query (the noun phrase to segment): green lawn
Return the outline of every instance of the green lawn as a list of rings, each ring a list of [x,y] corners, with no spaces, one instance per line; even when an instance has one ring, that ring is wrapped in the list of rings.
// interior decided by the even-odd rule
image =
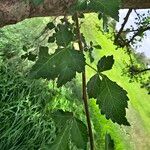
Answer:
[[[96,105],[94,100],[91,100],[90,103],[91,108],[91,113],[96,131],[100,133],[99,134],[101,138],[97,138],[99,144],[97,149],[100,149],[100,145],[104,142],[102,138],[105,132],[110,132],[115,142],[116,149],[121,150],[129,150],[127,149],[136,150],[146,150],[150,149],[149,137],[150,131],[150,96],[148,95],[146,90],[140,88],[140,84],[133,82],[135,83],[129,83],[129,78],[125,76],[122,76],[122,70],[125,66],[125,63],[129,63],[129,59],[122,49],[115,50],[116,47],[114,46],[112,41],[110,39],[110,35],[104,35],[101,31],[100,32],[96,26],[96,25],[100,25],[100,21],[97,19],[95,15],[86,15],[86,19],[84,23],[82,25],[82,30],[88,42],[89,41],[93,41],[95,45],[96,44],[100,44],[102,46],[102,50],[96,50],[94,51],[94,55],[96,60],[93,66],[95,66],[98,59],[104,55],[111,55],[113,54],[115,58],[115,64],[112,70],[107,72],[106,74],[114,81],[115,81],[126,90],[127,90],[130,101],[129,104],[129,108],[127,111],[127,117],[131,125],[131,127],[126,127],[122,126],[120,127],[117,125],[110,122],[112,121],[107,121],[104,117],[99,115],[99,111]],[[87,68],[87,74],[88,78],[95,72],[89,68]],[[103,149],[102,145],[101,148]],[[98,125],[101,124],[101,126]]]

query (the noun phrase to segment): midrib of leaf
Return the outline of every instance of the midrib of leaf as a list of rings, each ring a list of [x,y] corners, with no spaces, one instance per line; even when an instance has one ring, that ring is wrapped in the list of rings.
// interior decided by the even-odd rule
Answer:
[[[111,97],[111,99],[117,99],[115,98],[114,98],[112,94],[111,93],[109,86],[104,78],[105,84],[106,82],[106,87],[107,87]],[[116,110],[117,110],[114,103],[114,101],[112,101],[113,108]],[[117,111],[117,112],[118,112],[119,111]]]
[[[68,70],[66,69],[71,67],[68,66],[64,66],[66,67],[63,69],[63,72],[68,72],[65,70]],[[64,78],[65,74],[66,73],[63,73],[63,77],[61,73],[61,78]],[[60,76],[60,75],[59,74],[59,76]]]
[[[69,51],[70,56],[72,56],[74,58],[72,55],[73,54]],[[71,60],[74,62],[74,65],[76,61],[75,60],[75,59]]]
[[[35,70],[36,75],[40,70],[41,68],[42,70],[43,66],[47,64],[48,63],[50,63],[48,62],[62,52],[66,50],[64,49],[62,49],[62,50],[56,53],[57,54],[52,54],[55,56],[50,57],[46,62],[41,65],[41,67],[39,67],[39,68],[36,72]],[[49,53],[48,55],[50,56]]]
[[[64,35],[61,31],[61,36],[63,40],[63,44],[65,44],[65,48],[67,46],[65,42],[64,43],[65,39],[65,33]]]
[[[65,138],[65,134],[69,129],[69,127],[68,124],[64,131],[57,145],[57,150],[59,147],[59,145],[60,147],[63,140],[64,136]],[[69,138],[69,137],[68,136],[68,138]]]
[[[99,1],[101,0],[98,1],[96,0],[96,2],[100,4],[104,7],[104,12],[105,10],[109,10],[110,9],[106,9],[108,8],[104,6],[106,5],[103,5],[103,3]]]
[[[74,119],[75,124],[77,129],[78,129],[78,134],[81,134],[78,136],[80,136],[82,140],[82,135],[80,131],[76,120]]]

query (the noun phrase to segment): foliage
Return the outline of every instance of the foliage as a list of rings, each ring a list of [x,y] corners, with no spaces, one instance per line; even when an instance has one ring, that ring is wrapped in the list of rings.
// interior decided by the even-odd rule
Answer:
[[[125,63],[130,63],[128,55],[124,53],[122,49],[115,50],[116,47],[110,39],[111,33],[107,33],[103,34],[103,33],[100,29],[99,31],[97,27],[98,23],[101,28],[103,24],[100,24],[96,14],[86,14],[85,16],[85,20],[83,24],[81,29],[84,34],[86,38],[87,42],[89,42],[92,40],[94,44],[100,44],[102,48],[101,50],[94,50],[93,55],[94,57],[95,55],[95,60],[91,65],[96,68],[99,57],[108,56],[113,55],[115,62],[111,71],[104,72],[111,80],[115,81],[122,87],[128,91],[128,96],[130,100],[130,103],[129,108],[127,111],[127,118],[131,125],[130,127],[123,126],[119,127],[115,122],[115,124],[110,121],[111,120],[107,121],[103,115],[99,115],[99,108],[96,104],[95,100],[89,100],[90,112],[92,118],[92,122],[94,125],[94,129],[97,131],[93,131],[95,134],[95,142],[96,150],[101,150],[105,149],[103,141],[104,143],[105,132],[110,133],[111,136],[114,141],[115,147],[116,150],[131,149],[131,150],[135,147],[142,147],[139,149],[147,149],[149,141],[145,140],[150,138],[149,137],[149,125],[150,127],[149,120],[149,109],[150,105],[149,100],[149,95],[146,94],[146,90],[144,89],[140,89],[140,87],[139,83],[134,82],[130,83],[128,82],[129,78],[127,76],[123,76],[121,75],[122,69],[123,68],[125,67]],[[89,79],[95,72],[95,71],[89,68],[87,68],[87,78]],[[140,135],[143,134],[145,135],[142,135],[144,142],[142,144],[135,139],[141,139]],[[135,128],[142,132],[140,134],[138,133],[134,130]],[[143,131],[140,130],[143,129]]]
[[[0,133],[1,131],[0,142],[0,149],[4,150],[5,149],[19,149],[23,150],[34,149],[47,149],[48,145],[52,144],[52,143],[57,137],[57,133],[55,122],[52,120],[51,111],[57,108],[64,109],[64,112],[68,108],[69,111],[73,110],[77,111],[76,116],[81,117],[82,115],[82,108],[77,108],[76,103],[72,99],[71,94],[67,89],[63,89],[60,91],[56,88],[52,88],[52,85],[47,83],[47,81],[39,80],[32,80],[27,77],[28,69],[26,62],[22,63],[22,61],[17,59],[12,59],[5,61],[1,61],[0,72],[0,100],[1,98],[0,107],[0,114],[1,126]],[[73,140],[75,140],[76,133],[78,130],[78,125],[82,130],[82,126],[86,135],[86,126],[81,121],[76,118],[72,123],[72,130],[74,131],[76,129],[75,133],[73,132]],[[76,143],[78,142],[80,147],[80,141],[75,141]],[[77,127],[76,125],[76,121],[77,119]],[[72,101],[72,103],[68,102]],[[88,138],[87,137],[82,139]],[[77,105],[80,106],[80,104]]]
[[[111,81],[108,77],[104,76],[102,76],[102,81],[100,78],[98,74],[95,74],[90,80],[87,85],[89,97],[91,98],[95,98],[97,99],[97,103],[101,109],[101,113],[106,115],[106,118],[112,118],[110,119],[114,122],[116,122],[119,124],[130,125],[125,117],[126,113],[124,108],[127,107],[127,103],[128,97],[126,96],[127,92],[125,91],[119,86],[114,82]]]
[[[81,72],[84,70],[85,62],[84,56],[81,52],[75,51],[73,47],[64,48],[56,49],[55,53],[54,53],[51,55],[48,54],[48,48],[46,47],[40,47],[39,54],[39,58],[35,65],[32,68],[30,76],[37,78],[42,77],[48,79],[53,79],[58,78],[57,81],[57,86],[59,87],[63,85],[67,82],[74,78],[76,74],[76,72]],[[66,61],[62,62],[63,58]]]
[[[110,134],[106,134],[105,137],[105,149],[108,150],[114,150],[114,142],[111,138]]]
[[[76,4],[74,6],[73,5],[71,9],[74,13],[74,11],[80,11],[85,10],[83,11],[89,10],[93,12],[100,12],[113,18],[117,20],[119,20],[118,12],[120,3],[120,0],[112,0],[114,1],[108,0],[109,1],[101,0],[102,1],[96,0],[88,0],[90,1],[84,0],[77,0]]]
[[[124,70],[126,70],[127,71],[123,71],[125,75],[126,73],[130,78],[129,82],[136,81],[137,81],[141,83],[141,87],[145,87],[148,91],[148,93],[150,93],[149,88],[149,79],[148,81],[149,76],[147,79],[145,79],[145,74],[150,70],[149,65],[149,59],[147,58],[142,54],[136,53],[134,49],[136,49],[141,46],[140,42],[142,42],[142,41],[145,36],[147,36],[147,31],[149,31],[150,29],[149,22],[150,24],[150,18],[149,16],[150,12],[148,9],[147,13],[139,13],[138,10],[135,10],[129,9],[122,25],[119,31],[115,36],[115,38],[114,42],[117,46],[122,47],[126,47],[125,52],[129,55],[130,61],[130,62]],[[127,28],[125,28],[125,26],[128,21],[130,15],[133,10],[136,17],[134,19],[134,24]],[[146,75],[150,76],[148,74]],[[137,59],[134,59],[135,58]]]
[[[53,150],[59,150],[64,149],[68,150],[70,149],[69,146],[70,140],[75,144],[77,148],[83,149],[87,149],[87,140],[88,142],[87,134],[87,130],[85,124],[83,124],[83,122],[73,116],[73,113],[67,112],[63,112],[62,110],[58,110],[58,111],[53,113],[52,116],[53,120],[55,121],[56,125],[58,132],[57,130],[57,135],[55,141],[50,145],[48,147]]]
[[[35,64],[32,68],[29,74],[33,77],[38,78],[42,77],[43,78],[55,80],[53,79],[58,78],[57,81],[57,86],[59,87],[69,81],[74,77],[75,77],[75,73],[76,71],[80,73],[84,71],[85,62],[84,55],[83,53],[79,52],[72,46],[68,46],[68,42],[72,42],[72,38],[69,40],[65,35],[69,34],[69,29],[64,29],[64,24],[70,28],[71,24],[68,22],[64,22],[63,20],[62,24],[59,24],[55,27],[60,29],[58,31],[57,29],[53,35],[55,37],[56,35],[56,43],[58,47],[54,53],[50,55],[48,53],[48,48],[46,47],[41,47],[39,51],[39,57]],[[113,56],[107,56],[109,57],[104,57],[99,61],[97,66],[98,72],[102,72],[111,69],[114,63]],[[112,118],[114,122],[118,122],[120,124],[129,124],[124,119],[119,121],[115,118],[109,116],[108,118]],[[125,112],[122,111],[123,108],[127,107],[127,102],[126,105],[122,104],[122,109],[120,110],[124,113],[121,115],[125,116]],[[109,106],[109,102],[105,104],[106,110]],[[110,89],[114,89],[115,85],[113,83]],[[126,101],[129,99],[125,96],[124,99]],[[114,115],[113,109],[108,109],[113,111],[110,112]],[[73,39],[76,39],[76,34],[75,36]],[[101,75],[103,79],[105,77],[100,74]],[[122,91],[122,89],[121,89],[117,92]],[[98,89],[94,92],[97,93]],[[101,84],[98,84],[99,88]],[[107,111],[103,111],[104,114]],[[62,62],[63,58],[65,60]],[[93,86],[89,84],[89,86],[91,86],[92,87]],[[74,26],[71,28],[74,29]],[[59,48],[61,45],[61,49]],[[63,28],[61,28],[59,27],[63,27]],[[107,91],[104,92],[107,93]],[[72,35],[73,37],[73,32]],[[57,41],[62,41],[60,42]]]
[[[89,45],[85,39],[87,38],[80,32],[80,22],[78,14],[78,9],[88,9],[94,12],[97,12],[102,15],[103,23],[103,27],[106,32],[107,30],[107,16],[112,17],[117,20],[118,18],[119,0],[114,0],[111,4],[110,1],[103,1],[93,0],[87,1],[82,1],[77,1],[77,4],[75,8],[73,8],[73,15],[72,20],[65,17],[57,22],[56,23],[50,22],[47,24],[46,29],[52,31],[53,34],[48,38],[48,43],[53,43],[56,47],[54,52],[49,52],[49,47],[45,46],[40,46],[38,51],[38,56],[31,52],[26,52],[21,58],[36,61],[29,73],[30,77],[37,78],[37,79],[42,78],[52,80],[54,84],[57,83],[57,87],[61,87],[76,77],[76,73],[82,73],[82,80],[84,84],[85,72],[86,66],[88,66],[96,72],[96,74],[90,78],[87,84],[87,90],[89,98],[95,98],[97,103],[99,106],[101,113],[105,115],[107,119],[111,119],[113,122],[117,122],[120,125],[130,125],[126,118],[126,114],[127,102],[129,100],[127,96],[127,92],[116,83],[109,79],[103,72],[110,70],[113,66],[114,62],[113,56],[105,56],[100,59],[97,64],[97,69],[93,68],[88,62],[88,58],[86,56],[86,52],[88,52],[91,64],[95,60],[92,56],[93,49],[101,49],[101,45],[94,45],[91,40]],[[36,114],[41,113],[40,115],[45,114],[43,117],[50,121],[50,129],[54,126],[56,126],[56,130],[51,130],[53,137],[48,136],[48,138],[43,141],[47,143],[42,143],[42,145],[34,145],[38,147],[33,147],[33,149],[40,148],[44,145],[46,149],[59,149],[57,150],[66,149],[70,150],[70,143],[75,145],[78,148],[87,149],[88,137],[87,128],[90,130],[89,123],[91,121],[87,121],[88,126],[84,125],[86,124],[74,115],[76,114],[72,111],[67,112],[61,109],[54,111],[49,117],[44,111],[48,111],[48,114],[50,109],[47,108],[47,101],[44,106],[44,110],[40,108],[36,109],[33,107],[33,110],[35,110]],[[86,89],[86,84],[83,88],[83,95],[84,105],[87,99],[84,99],[85,95],[87,96]],[[39,5],[43,1],[34,1],[34,5]],[[24,47],[23,50],[28,51],[28,48]],[[38,140],[34,139],[33,143],[35,144]],[[23,88],[24,90],[31,80],[29,79],[28,84]],[[110,137],[106,135],[108,140],[110,140]],[[85,105],[85,112],[88,108]],[[35,87],[36,92],[40,93]],[[82,17],[84,19],[84,15],[80,14]],[[31,111],[25,110],[26,113]],[[23,126],[23,130],[27,128]],[[74,46],[78,43],[79,46]],[[87,119],[89,114],[86,114]],[[93,137],[89,136],[90,140]],[[18,85],[19,89],[17,90],[21,90],[21,89]],[[27,93],[25,93],[25,95],[30,95]],[[26,121],[30,120],[29,117]],[[11,91],[10,93],[16,93]],[[18,92],[22,94],[22,91]],[[92,150],[95,147],[91,147]],[[35,93],[31,90],[30,92]],[[51,99],[54,97],[52,95]],[[26,89],[25,92],[28,92]],[[53,122],[51,119],[52,116]],[[6,94],[7,96],[10,94]],[[5,97],[6,99],[9,97]],[[26,116],[25,114],[22,115]]]
[[[125,117],[126,115],[125,108],[127,108],[127,100],[128,102],[127,92],[114,82],[110,80],[107,76],[102,73],[103,72],[111,69],[114,63],[113,56],[104,57],[100,59],[97,65],[97,69],[94,68],[87,64],[85,58],[86,52],[89,52],[90,60],[91,62],[95,61],[91,54],[92,54],[93,48],[101,49],[101,45],[93,45],[93,42],[91,40],[89,48],[84,36],[80,31],[79,16],[77,10],[82,8],[79,6],[83,6],[95,12],[100,11],[103,15],[103,26],[105,31],[107,27],[107,15],[111,16],[117,20],[118,18],[119,1],[117,0],[113,1],[113,3],[102,1],[93,0],[95,1],[85,1],[77,1],[77,5],[73,9],[74,13],[71,21],[65,17],[60,19],[60,23],[56,23],[50,22],[46,26],[52,31],[53,35],[49,37],[48,42],[51,43],[55,43],[56,47],[55,50],[56,51],[49,55],[49,47],[39,47],[39,53],[38,58],[30,71],[30,77],[38,78],[42,78],[57,81],[57,87],[61,87],[76,76],[76,72],[82,73],[83,89],[83,101],[84,101],[87,120],[90,142],[91,150],[94,148],[92,142],[92,137],[89,117],[88,110],[88,106],[86,106],[86,85],[84,85],[84,81],[86,77],[84,73],[86,64],[87,65],[97,72],[89,81],[87,85],[89,98],[96,98],[100,108],[101,112],[106,115],[106,118],[118,123],[119,124],[130,125]],[[64,149],[70,149],[68,144],[71,140],[76,146],[76,147],[86,149],[87,141],[85,138],[86,128],[83,132],[83,123],[79,120],[73,119],[73,114],[70,112],[62,112],[60,109],[53,118],[57,126],[58,123],[58,129],[61,128],[60,123],[65,125],[63,125],[61,132],[57,134],[57,137],[54,141],[50,146],[53,149],[62,149],[62,144]],[[72,128],[78,132],[78,135],[72,132]],[[80,140],[75,140],[74,135],[77,135]],[[79,51],[77,49],[75,45],[78,43]],[[79,14],[83,16],[80,18],[84,18],[85,15]],[[80,125],[78,124],[80,121]]]

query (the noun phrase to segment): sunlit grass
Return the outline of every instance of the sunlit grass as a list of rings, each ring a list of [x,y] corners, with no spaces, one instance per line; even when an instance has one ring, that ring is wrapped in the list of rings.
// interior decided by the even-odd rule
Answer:
[[[99,123],[101,123],[103,131],[107,131],[111,133],[112,137],[115,139],[116,143],[116,147],[118,150],[129,149],[136,149],[138,145],[143,145],[142,149],[147,150],[147,149],[150,145],[147,145],[149,136],[148,133],[150,133],[150,97],[145,89],[141,89],[139,84],[135,82],[133,83],[129,83],[129,79],[126,75],[122,76],[122,70],[125,66],[125,63],[129,63],[129,59],[128,55],[125,54],[123,49],[120,49],[116,50],[116,46],[114,46],[109,34],[104,35],[96,26],[101,25],[100,21],[96,18],[96,15],[86,15],[86,19],[82,26],[82,30],[86,37],[87,41],[93,41],[94,44],[99,44],[103,47],[102,48],[101,50],[95,50],[94,53],[95,59],[95,63],[91,65],[96,68],[96,64],[100,57],[104,55],[114,55],[115,61],[115,62],[114,66],[112,70],[106,72],[107,75],[114,81],[115,81],[126,90],[127,90],[130,101],[129,103],[131,104],[129,109],[127,112],[127,117],[131,123],[131,127],[127,127],[120,129],[119,130],[119,126],[113,125],[112,123],[104,121],[102,120],[106,120],[102,117],[97,115],[99,112],[94,103],[95,102],[90,102],[92,113],[95,111],[98,113],[94,113],[94,122],[96,122],[95,119],[97,119],[97,126],[99,121]],[[94,71],[89,68],[87,68],[87,75],[88,79],[92,74],[93,76]],[[134,128],[138,128],[135,130],[140,130],[141,132],[140,134],[134,133]],[[137,141],[133,138],[142,138],[141,140]],[[143,143],[133,143],[136,142],[142,142],[143,140]],[[140,123],[140,125],[136,124]],[[140,149],[140,147],[137,148]],[[127,132],[128,134],[125,133]],[[144,135],[139,135],[142,134]]]

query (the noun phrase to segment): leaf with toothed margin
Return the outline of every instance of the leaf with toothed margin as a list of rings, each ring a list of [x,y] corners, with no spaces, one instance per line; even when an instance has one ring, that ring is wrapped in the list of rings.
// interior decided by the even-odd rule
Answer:
[[[103,56],[99,61],[97,65],[97,68],[99,72],[107,71],[108,70],[112,69],[114,62],[113,55],[109,56],[106,56],[108,57],[104,56]]]
[[[103,75],[102,76],[102,80],[98,74],[96,74],[91,78],[87,84],[87,91],[90,98],[92,98],[92,97],[97,99],[97,104],[98,104],[102,114],[106,114],[105,115],[107,119],[111,119],[113,122],[117,122],[120,126],[121,124],[125,125],[130,125],[125,116],[126,116],[126,109],[128,106],[128,105],[127,101],[129,100],[127,96],[127,92],[115,82],[111,81],[107,76]]]
[[[61,131],[62,132],[59,132],[56,136],[56,138],[54,142],[46,146],[46,149],[49,150],[70,150],[69,145],[70,139],[69,138],[70,134],[69,131],[70,133],[70,128],[69,124],[65,124],[67,125],[63,127]]]
[[[34,78],[42,78],[50,80],[50,79],[55,80],[53,79],[57,78],[57,86],[59,87],[70,81],[76,76],[76,72],[80,73],[84,71],[85,67],[85,61],[84,54],[82,54],[82,52],[75,50],[73,47],[61,48],[56,49],[55,53],[54,53],[50,55],[48,52],[48,48],[46,47],[40,47],[39,56],[38,60],[36,62],[33,66],[30,72],[30,76]]]
[[[100,75],[96,74],[92,77],[91,78],[87,84],[87,90],[89,98],[98,98],[96,97],[100,94],[98,92],[101,85],[101,81],[99,76]]]
[[[69,146],[69,142],[71,141],[72,143],[76,145],[77,148],[86,150],[87,148],[88,137],[87,128],[85,124],[80,120],[75,117],[74,116],[72,112],[65,112],[62,110],[57,110],[51,115],[56,125],[57,130],[56,134],[56,138],[54,142],[50,145],[49,146],[50,149],[55,150],[67,150]]]
[[[118,21],[119,21],[119,12],[120,4],[120,0],[91,0],[88,4],[88,9],[95,12],[99,12],[104,13],[104,14],[109,16],[113,18]]]

